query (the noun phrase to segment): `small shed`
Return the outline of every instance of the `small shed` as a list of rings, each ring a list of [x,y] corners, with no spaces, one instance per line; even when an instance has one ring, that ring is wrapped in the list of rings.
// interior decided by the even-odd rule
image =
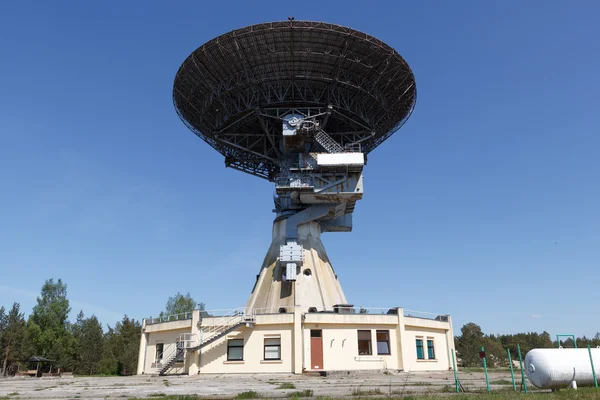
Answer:
[[[27,371],[23,371],[26,375],[39,377],[42,373],[47,372],[52,373],[52,365],[54,361],[43,357],[37,356],[33,356],[23,361],[23,362],[27,363]]]

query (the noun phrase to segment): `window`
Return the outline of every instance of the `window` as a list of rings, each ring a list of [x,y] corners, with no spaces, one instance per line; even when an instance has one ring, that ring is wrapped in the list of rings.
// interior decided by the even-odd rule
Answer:
[[[156,346],[156,351],[155,358],[156,362],[160,362],[162,360],[164,351],[164,344],[162,343],[157,343]]]
[[[428,355],[428,359],[435,359],[434,340],[428,338],[427,343]]]
[[[359,330],[358,333],[358,354],[361,355],[372,355],[371,344],[371,331],[369,330]]]
[[[423,339],[416,339],[417,358],[417,359],[421,359],[419,360],[425,359],[424,354],[423,343]]]
[[[389,338],[389,331],[387,330],[377,330],[376,332],[377,344],[377,353],[380,355],[390,355]]]
[[[184,347],[184,343],[183,341],[179,341],[176,345],[177,345],[176,362],[178,362],[180,363],[185,361],[185,354]]]
[[[280,338],[264,338],[264,360],[281,360],[281,342]]]
[[[244,339],[229,339],[227,345],[227,361],[243,361],[243,345]]]

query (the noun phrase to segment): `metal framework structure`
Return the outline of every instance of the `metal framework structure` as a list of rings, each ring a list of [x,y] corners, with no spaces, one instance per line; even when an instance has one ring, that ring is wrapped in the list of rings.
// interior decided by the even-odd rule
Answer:
[[[416,99],[415,78],[408,64],[394,49],[370,35],[342,26],[319,22],[290,20],[259,24],[232,31],[211,40],[193,52],[180,67],[174,80],[173,101],[178,114],[188,128],[223,155],[227,166],[276,182],[289,168],[289,159],[286,155],[281,120],[290,115],[300,116],[308,120],[319,120],[319,129],[326,132],[331,139],[327,138],[330,148],[350,149],[360,145],[360,152],[366,154],[379,145],[403,125],[412,112]],[[304,143],[306,153],[327,147],[321,141],[309,142]]]

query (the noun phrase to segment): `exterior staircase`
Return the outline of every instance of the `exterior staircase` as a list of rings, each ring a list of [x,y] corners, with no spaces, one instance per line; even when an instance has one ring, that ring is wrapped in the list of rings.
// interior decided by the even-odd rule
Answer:
[[[323,130],[319,129],[314,137],[315,141],[326,151],[329,153],[340,153],[344,152],[343,147],[332,138]]]
[[[171,369],[171,368],[178,360],[182,360],[182,356],[184,355],[185,348],[181,344],[183,343],[180,341],[178,341],[175,349],[171,354],[170,356],[166,357],[168,361],[167,361],[161,369],[159,373],[160,376],[165,375],[167,371]]]
[[[208,345],[223,337],[224,336],[233,331],[244,325],[247,322],[240,322],[235,325],[231,326],[226,329],[222,330],[219,334],[212,336],[207,340],[203,341],[203,342],[196,346],[191,348],[190,350],[195,351],[199,350]]]
[[[185,351],[197,351],[223,337],[229,333],[239,328],[247,323],[251,323],[255,322],[255,316],[253,312],[248,313],[238,310],[234,310],[224,316],[215,318],[209,326],[201,326],[199,338],[197,334],[185,333],[180,336],[176,347],[169,356],[165,357],[167,361],[161,369],[159,375],[165,375],[178,360],[183,362]]]

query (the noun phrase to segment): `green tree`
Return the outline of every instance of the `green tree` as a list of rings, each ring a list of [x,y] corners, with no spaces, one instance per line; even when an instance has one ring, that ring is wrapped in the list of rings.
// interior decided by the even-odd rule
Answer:
[[[464,325],[461,329],[461,336],[456,338],[456,349],[461,361],[462,366],[470,367],[471,366],[477,366],[479,363],[479,353],[480,349],[484,344],[484,335],[480,326],[471,322]]]
[[[79,374],[83,374],[80,368],[81,362],[81,350],[82,352],[81,342],[83,327],[85,317],[83,311],[81,309],[76,318],[76,322],[73,324],[71,324],[71,331],[73,339],[73,345],[75,353],[74,362],[76,366],[73,371]]]
[[[4,306],[1,306],[0,309],[0,337],[2,336],[2,332],[3,333],[6,326],[7,318]]]
[[[98,365],[103,355],[104,337],[102,327],[97,318],[93,315],[89,318],[85,318],[82,310],[77,317],[77,321],[72,327],[74,343],[75,353],[74,359],[76,360],[74,367],[74,371],[80,374],[87,374],[92,375],[98,373],[99,369]]]
[[[131,375],[137,373],[137,366],[141,333],[141,323],[134,319],[130,319],[125,315],[122,321],[116,323],[114,328],[108,327],[108,331],[105,337],[105,344],[103,356],[99,363],[99,372],[105,374]]]
[[[98,371],[98,365],[103,353],[104,340],[102,327],[95,315],[93,315],[83,321],[82,332],[80,342],[80,370],[90,374],[96,374]]]
[[[7,315],[4,315],[4,308],[0,309],[0,324],[2,328],[0,332],[0,348],[2,348],[2,375],[6,375],[8,367],[12,364],[17,362],[23,358],[25,347],[25,341],[26,323],[23,315],[20,311],[20,304],[15,302]]]
[[[178,292],[175,296],[171,296],[168,300],[164,311],[159,315],[162,317],[173,316],[190,312],[197,308],[204,310],[204,303],[197,304],[195,300],[191,296],[189,292],[185,295]]]
[[[44,284],[41,291],[41,296],[37,298],[37,302],[27,322],[27,335],[31,343],[30,352],[54,360],[57,366],[66,369],[72,369],[74,365],[74,357],[76,353],[75,345],[68,320],[68,315],[71,310],[67,296],[67,287],[60,278],[56,283],[53,279],[49,279]]]

